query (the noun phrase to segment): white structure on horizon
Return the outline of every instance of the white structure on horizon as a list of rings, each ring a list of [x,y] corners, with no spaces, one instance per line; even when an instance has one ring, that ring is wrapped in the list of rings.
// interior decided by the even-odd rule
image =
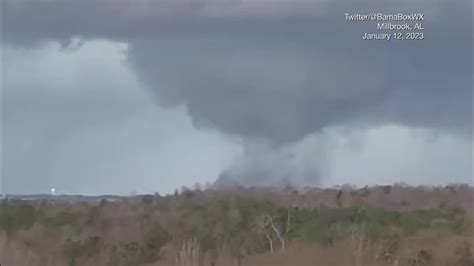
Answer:
[[[56,189],[55,188],[51,188],[51,195],[54,196],[55,196],[56,192]]]

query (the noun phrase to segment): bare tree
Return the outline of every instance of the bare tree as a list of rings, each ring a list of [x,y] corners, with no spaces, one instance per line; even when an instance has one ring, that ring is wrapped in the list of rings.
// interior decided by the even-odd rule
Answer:
[[[273,220],[272,216],[271,216],[267,214],[266,216],[267,220],[267,222],[270,227],[273,231],[280,242],[281,243],[281,247],[284,251],[285,247],[285,240],[282,235],[282,234],[275,224]]]
[[[272,236],[271,231],[269,228],[269,222],[266,215],[263,215],[259,217],[256,222],[256,230],[258,234],[264,235],[268,242],[270,251],[272,253],[274,252],[274,248]]]
[[[176,258],[176,266],[198,266],[199,264],[199,260],[200,246],[196,238],[192,238],[192,239],[185,240],[182,245],[178,255]]]
[[[275,223],[274,219],[273,218],[270,214],[267,214],[263,217],[265,217],[264,224],[265,226],[271,228],[270,232],[273,232],[278,240],[279,240],[281,247],[282,250],[285,250],[287,241],[287,237],[289,233],[291,230],[291,216],[290,211],[291,210],[287,209],[287,213],[286,222],[284,226]],[[268,229],[267,231],[267,236],[266,234],[267,239],[269,239],[270,244],[272,252],[273,252],[273,244],[270,240],[271,240],[271,236],[268,232]]]

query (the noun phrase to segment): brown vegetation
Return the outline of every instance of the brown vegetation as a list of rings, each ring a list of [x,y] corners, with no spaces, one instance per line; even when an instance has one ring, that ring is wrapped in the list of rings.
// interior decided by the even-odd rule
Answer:
[[[472,199],[474,188],[463,185],[430,188],[423,187],[385,186],[358,189],[347,186],[331,189],[265,189],[191,190],[185,189],[170,196],[148,195],[129,197],[117,202],[77,203],[30,201],[3,202],[0,208],[0,265],[29,266],[133,266],[144,265],[181,266],[235,266],[296,265],[399,266],[437,265],[442,266],[474,266]]]

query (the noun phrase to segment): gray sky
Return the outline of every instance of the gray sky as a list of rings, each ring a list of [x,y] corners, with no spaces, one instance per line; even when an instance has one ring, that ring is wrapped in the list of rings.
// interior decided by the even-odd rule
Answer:
[[[472,2],[467,0],[409,1],[265,1],[191,2],[86,0],[21,1],[3,0],[2,5],[2,31],[3,189],[9,193],[47,192],[53,186],[60,193],[127,194],[134,190],[138,192],[170,192],[176,187],[214,181],[222,173],[238,177],[247,185],[267,185],[288,182],[298,185],[370,184],[403,181],[414,184],[435,184],[455,182],[472,182]],[[369,42],[360,40],[362,33],[375,27],[373,23],[344,21],[344,12],[425,13],[425,40],[416,42]]]

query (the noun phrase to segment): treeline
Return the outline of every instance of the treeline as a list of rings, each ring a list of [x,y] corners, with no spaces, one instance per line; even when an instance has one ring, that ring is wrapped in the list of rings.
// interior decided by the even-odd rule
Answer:
[[[339,189],[330,191],[333,197],[326,196],[327,203],[321,200],[317,208],[299,201],[299,192],[292,189],[279,191],[271,190],[241,190],[231,192],[187,190],[169,196],[149,195],[131,197],[119,202],[109,202],[104,200],[97,204],[51,204],[47,202],[3,202],[0,206],[0,231],[5,233],[7,245],[20,245],[32,252],[57,254],[57,260],[70,266],[83,265],[149,265],[163,261],[171,261],[180,266],[215,265],[222,254],[227,254],[238,265],[243,265],[245,258],[256,254],[275,253],[284,251],[296,243],[329,247],[345,239],[353,239],[357,244],[357,250],[375,244],[378,248],[374,255],[379,264],[394,263],[403,238],[416,235],[420,232],[431,232],[453,236],[472,236],[474,225],[471,210],[464,208],[462,203],[455,200],[447,204],[440,201],[437,208],[405,209],[384,208],[369,202],[354,201],[350,204],[344,198],[364,197],[363,190],[353,193]],[[414,259],[422,263],[430,263],[431,254],[421,248]],[[379,195],[389,196],[393,190],[383,186]],[[48,236],[50,242],[33,236]],[[50,247],[47,243],[57,243]],[[19,235],[23,237],[19,244]]]

